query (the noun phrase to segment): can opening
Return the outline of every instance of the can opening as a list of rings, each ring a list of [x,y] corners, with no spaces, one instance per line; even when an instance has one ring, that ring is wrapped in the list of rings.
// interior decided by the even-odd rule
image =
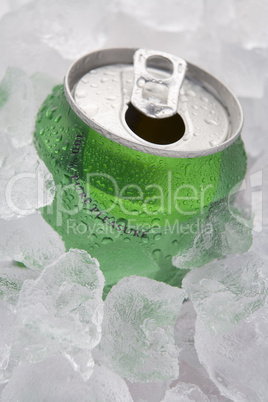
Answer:
[[[151,143],[162,145],[166,145],[171,144],[176,142],[182,138],[185,132],[185,125],[182,117],[178,114],[173,115],[173,116],[161,119],[157,119],[147,116],[134,107],[130,102],[128,108],[125,115],[125,119],[128,126],[136,135],[145,140]]]

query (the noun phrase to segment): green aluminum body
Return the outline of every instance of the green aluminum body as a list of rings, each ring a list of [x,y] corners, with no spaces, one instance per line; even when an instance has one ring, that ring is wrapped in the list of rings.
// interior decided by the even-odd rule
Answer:
[[[43,209],[42,213],[47,222],[62,236],[67,248],[78,248],[86,250],[91,256],[98,259],[106,280],[106,292],[123,277],[133,275],[145,276],[179,286],[186,271],[172,267],[172,257],[189,245],[201,226],[206,224],[206,217],[211,205],[228,196],[230,192],[244,178],[246,171],[246,156],[240,136],[228,147],[219,152],[210,155],[188,158],[165,157],[142,152],[117,143],[98,133],[81,120],[72,109],[66,99],[63,84],[55,87],[52,94],[48,96],[38,114],[35,135],[35,144],[39,155],[53,175],[57,190],[53,204]]]

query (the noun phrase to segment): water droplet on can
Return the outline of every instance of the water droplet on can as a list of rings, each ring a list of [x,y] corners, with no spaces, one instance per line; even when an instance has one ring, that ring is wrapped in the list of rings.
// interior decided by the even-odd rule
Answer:
[[[142,77],[138,79],[137,84],[138,87],[141,88],[145,85],[145,81],[146,82],[144,78],[143,79]]]
[[[207,124],[217,126],[218,124],[215,120],[211,119],[205,119],[205,121]]]

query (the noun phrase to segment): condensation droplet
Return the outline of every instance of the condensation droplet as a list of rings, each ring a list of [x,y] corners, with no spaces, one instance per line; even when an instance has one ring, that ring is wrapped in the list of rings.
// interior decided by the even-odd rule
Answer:
[[[100,108],[96,105],[87,105],[87,106],[83,108],[83,110],[86,114],[92,118],[95,114],[96,115],[99,109]]]
[[[116,100],[116,97],[114,96],[110,96],[105,98],[107,99],[105,100],[112,101]]]
[[[158,257],[160,256],[161,252],[161,250],[159,249],[155,249],[153,252],[153,256],[157,258]]]
[[[218,146],[218,142],[214,140],[213,142],[213,140],[209,142],[209,145],[212,147],[216,146],[217,144]]]
[[[101,242],[103,244],[109,244],[113,242],[113,239],[110,237],[104,237]]]
[[[138,87],[141,88],[145,85],[145,81],[146,82],[144,78],[143,79],[142,77],[138,79],[137,84]]]
[[[157,241],[161,239],[161,233],[159,233],[155,235],[153,239],[155,241]]]
[[[87,94],[86,91],[79,89],[81,90],[77,90],[75,96],[76,94],[76,98],[81,99],[81,98],[85,98]]]
[[[105,83],[106,82],[110,80],[106,77],[104,77],[101,79],[101,83]]]
[[[215,120],[211,119],[205,119],[205,122],[210,125],[218,126],[218,124]]]

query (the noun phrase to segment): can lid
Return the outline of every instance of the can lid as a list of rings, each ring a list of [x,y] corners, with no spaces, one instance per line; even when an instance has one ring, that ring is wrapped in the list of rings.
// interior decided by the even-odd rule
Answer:
[[[212,154],[218,152],[227,147],[240,135],[243,122],[242,110],[238,101],[229,89],[224,86],[221,82],[205,71],[179,58],[163,52],[141,49],[105,49],[85,56],[74,63],[69,69],[65,78],[65,94],[70,105],[77,115],[92,128],[113,141],[142,152],[169,157],[194,157]],[[130,108],[134,108],[147,118],[145,127],[148,131],[148,122],[160,127],[163,142],[152,141],[134,132],[126,120]],[[177,136],[170,136],[168,125],[164,127],[167,121],[179,117],[185,130]]]

